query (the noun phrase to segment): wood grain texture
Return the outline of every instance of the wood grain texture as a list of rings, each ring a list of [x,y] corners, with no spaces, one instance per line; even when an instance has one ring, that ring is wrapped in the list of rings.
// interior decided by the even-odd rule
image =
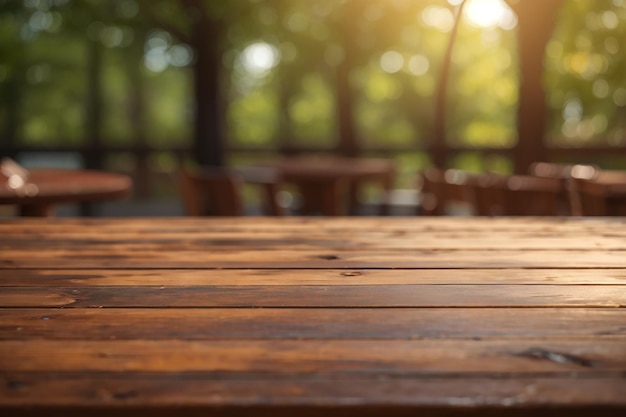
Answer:
[[[598,339],[591,345],[585,337],[556,341],[543,339],[513,340],[358,340],[240,340],[191,341],[171,340],[152,341],[138,340],[88,341],[82,340],[71,343],[64,341],[39,341],[35,343],[20,341],[0,341],[0,368],[6,371],[17,372],[105,372],[210,372],[225,378],[246,374],[251,376],[272,374],[282,378],[292,375],[332,375],[406,376],[460,374],[500,374],[513,372],[518,374],[557,373],[613,372],[618,377],[626,365],[625,337],[617,336],[610,339]]]
[[[306,377],[284,379],[261,377],[250,379],[221,379],[205,373],[182,374],[178,373],[123,374],[111,372],[74,374],[64,373],[10,373],[0,374],[0,396],[22,413],[32,406],[32,398],[41,398],[41,404],[64,412],[75,411],[77,406],[97,411],[97,407],[108,407],[120,410],[140,412],[139,404],[149,407],[150,413],[158,413],[167,407],[200,412],[203,407],[223,407],[232,413],[232,403],[240,402],[242,406],[256,407],[256,411],[278,412],[282,415],[294,415],[294,411],[307,413],[310,407],[321,413],[335,408],[345,407],[344,413],[354,407],[366,413],[369,407],[376,407],[380,414],[380,407],[388,407],[394,416],[400,407],[408,407],[407,411],[424,408],[441,407],[439,416],[445,408],[452,415],[455,410],[461,414],[491,415],[493,408],[506,411],[506,415],[555,415],[554,404],[559,404],[568,411],[566,415],[582,415],[596,409],[598,396],[603,399],[602,415],[617,415],[626,402],[626,388],[623,378],[608,376],[576,378],[532,376],[502,377],[458,376],[451,378],[392,378],[388,379],[343,377],[334,379]],[[537,407],[527,407],[528,403],[535,403]],[[541,406],[549,408],[543,414]]]
[[[458,308],[440,309],[377,309],[373,308],[293,309],[284,308],[242,309],[238,308],[132,309],[0,309],[0,340],[167,340],[215,340],[248,339],[258,340],[293,339],[407,340],[418,339],[462,339],[507,338],[515,339],[540,338],[560,339],[574,337],[600,337],[626,336],[626,309],[606,308],[528,308],[523,311],[524,320],[520,320],[520,311],[516,309],[489,308],[471,309]]]
[[[488,249],[492,250],[507,249],[546,250],[556,247],[569,250],[623,250],[626,233],[598,234],[567,233],[557,234],[553,232],[515,230],[501,231],[495,235],[489,230],[474,231],[446,232],[406,231],[399,228],[397,230],[381,231],[361,230],[351,231],[333,231],[332,234],[312,230],[303,235],[301,231],[294,230],[290,231],[245,232],[231,231],[200,231],[154,235],[138,232],[117,232],[104,235],[70,232],[39,236],[35,241],[30,233],[23,233],[6,236],[7,240],[0,243],[0,247],[7,249],[33,248],[48,249],[53,247],[76,248],[86,245],[96,248],[114,245],[124,250],[151,249],[155,248],[197,250],[245,248],[249,250],[272,249],[289,247],[294,250],[328,249],[343,250],[364,249],[441,250],[460,249],[469,250]]]
[[[312,217],[288,217],[277,222],[273,219],[266,217],[178,218],[174,221],[170,218],[144,217],[126,219],[88,218],[57,218],[52,222],[48,219],[24,219],[18,218],[0,219],[0,230],[17,231],[29,231],[33,233],[45,233],[78,230],[88,232],[98,230],[108,232],[125,232],[137,231],[153,234],[213,231],[242,231],[246,232],[298,230],[315,230],[319,232],[343,230],[367,230],[380,231],[391,230],[444,232],[449,231],[488,230],[499,233],[504,230],[542,231],[547,233],[569,231],[574,232],[593,231],[610,232],[619,227],[626,225],[626,219],[620,217],[598,218],[514,217],[449,217],[427,218],[387,217],[340,217],[324,219]]]
[[[323,224],[317,224],[311,220],[285,219],[285,223],[273,225],[263,218],[253,224],[247,218],[219,219],[207,219],[200,223],[189,218],[176,223],[179,227],[172,229],[167,219],[155,219],[151,225],[141,220],[121,220],[118,225],[110,225],[97,220],[62,220],[63,227],[50,228],[46,224],[36,225],[17,221],[8,225],[0,222],[0,245],[7,248],[20,247],[23,243],[35,247],[44,247],[53,245],[74,247],[85,245],[128,245],[132,247],[149,249],[157,246],[193,249],[218,247],[271,248],[288,246],[294,249],[332,248],[339,249],[532,249],[552,249],[556,246],[563,249],[591,250],[595,249],[622,250],[626,233],[623,222],[613,220],[612,227],[603,229],[591,220],[573,227],[571,221],[551,222],[529,219],[505,222],[500,219],[474,219],[465,222],[437,218],[419,219],[409,222],[392,218],[387,221],[360,219],[357,227],[344,219],[331,219]],[[106,233],[92,232],[93,226]],[[484,220],[494,220],[488,224]]]
[[[352,270],[330,269],[293,269],[288,271],[267,269],[259,270],[252,269],[236,270],[214,269],[183,269],[173,270],[151,269],[116,270],[99,269],[89,270],[74,269],[66,270],[31,269],[3,270],[0,286],[46,287],[135,286],[189,286],[210,285],[223,286],[258,285],[269,286],[280,285],[284,286],[317,285],[333,286],[338,285],[400,285],[404,284],[509,285],[626,285],[626,269],[535,269],[380,269],[356,269]]]
[[[210,251],[190,250],[181,247],[177,249],[156,248],[149,250],[145,249],[113,246],[105,250],[87,245],[72,249],[55,247],[51,249],[6,249],[0,252],[0,269],[33,268],[67,269],[71,268],[90,269],[126,269],[141,268],[181,269],[188,268],[284,269],[391,268],[463,268],[467,269],[506,268],[626,268],[626,251],[532,250],[427,250],[402,251],[380,250],[353,250],[349,251],[277,249],[239,250],[227,249]]]
[[[233,219],[28,219],[0,220],[0,415],[23,416],[289,416],[552,416],[626,416],[626,219],[456,218],[243,218]]]
[[[177,307],[200,308],[222,307],[243,308],[274,307],[317,307],[322,308],[405,307],[409,308],[448,307],[612,307],[626,307],[626,286],[537,286],[507,285],[493,286],[488,289],[481,285],[445,285],[339,286],[265,286],[251,285],[247,286],[127,287],[61,287],[47,288],[25,287],[4,287],[0,297],[0,305],[7,307],[53,307],[76,308],[141,307],[164,308]]]

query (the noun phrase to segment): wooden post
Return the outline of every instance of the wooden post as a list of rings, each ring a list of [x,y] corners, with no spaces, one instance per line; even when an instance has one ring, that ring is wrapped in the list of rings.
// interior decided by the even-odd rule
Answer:
[[[225,150],[222,123],[221,93],[220,88],[221,56],[221,24],[204,13],[196,13],[192,22],[192,31],[191,40],[196,53],[196,61],[193,67],[195,104],[194,128],[194,140],[193,147],[195,160],[199,165],[208,166],[223,166],[225,162]]]
[[[87,50],[87,98],[85,120],[85,129],[87,141],[84,145],[83,160],[84,167],[90,169],[103,169],[103,162],[101,144],[101,137],[104,106],[102,91],[102,46],[98,40],[88,40],[86,44]],[[80,214],[83,216],[94,216],[94,206],[90,203],[82,203],[80,206]]]
[[[432,149],[432,156],[434,165],[440,168],[445,168],[447,156],[446,131],[447,114],[447,94],[452,55],[453,50],[456,39],[458,28],[466,2],[465,0],[456,8],[455,17],[455,21],[450,34],[446,50],[442,61],[440,75],[437,88],[434,129],[434,141]]]
[[[510,5],[518,15],[518,41],[520,80],[519,85],[519,101],[517,115],[518,142],[515,148],[514,163],[516,173],[525,173],[533,162],[545,160],[547,155],[545,141],[545,136],[547,113],[547,107],[544,87],[543,85],[545,48],[552,35],[558,12],[563,0],[525,0]]]
[[[101,135],[104,106],[102,94],[102,45],[97,41],[89,40],[86,45],[87,49],[87,102],[85,120],[85,130],[87,138],[87,143],[85,144],[87,151],[84,157],[84,164],[86,168],[93,169],[101,169],[103,165],[102,155],[100,151],[101,143]]]
[[[11,76],[4,82],[3,96],[3,101],[6,105],[1,109],[4,114],[4,128],[0,137],[0,147],[2,150],[0,156],[9,157],[15,159],[16,155],[15,148],[23,132],[23,119],[22,115],[23,89],[25,84],[23,80],[23,70],[20,62],[14,66]]]
[[[354,113],[354,97],[350,77],[354,64],[356,49],[354,40],[356,36],[356,27],[353,22],[356,12],[353,7],[359,2],[353,0],[346,2],[343,6],[344,9],[341,15],[342,19],[336,23],[340,24],[337,29],[340,34],[344,51],[344,56],[341,62],[337,65],[335,73],[336,79],[336,100],[338,120],[338,139],[337,150],[340,155],[347,157],[354,157],[358,156],[360,147],[358,141]]]
[[[141,41],[133,42],[133,48],[124,59],[127,63],[126,73],[129,83],[129,107],[128,116],[131,122],[133,138],[135,149],[134,156],[135,160],[134,175],[134,184],[133,188],[136,197],[144,200],[150,198],[152,178],[149,163],[149,154],[147,148],[145,116],[146,112],[145,99],[145,86],[142,68],[143,68],[142,54],[144,40],[142,36]]]
[[[285,71],[276,78],[278,78],[279,108],[282,109],[279,113],[278,146],[278,151],[280,155],[287,156],[293,154],[293,147],[292,126],[291,119],[289,115],[289,108],[291,103],[291,99],[295,94],[294,82],[292,77]]]
[[[346,50],[346,56],[343,62],[338,65],[336,69],[336,91],[338,122],[338,133],[339,135],[337,147],[340,155],[348,157],[353,157],[357,156],[359,152],[356,134],[356,130],[354,118],[353,100],[352,89],[350,85],[350,80],[351,64],[348,57],[349,53]]]

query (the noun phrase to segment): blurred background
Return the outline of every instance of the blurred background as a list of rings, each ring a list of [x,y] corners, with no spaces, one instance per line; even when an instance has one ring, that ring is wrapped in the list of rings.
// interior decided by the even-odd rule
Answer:
[[[396,163],[398,197],[401,204],[412,202],[415,173],[430,165],[474,171],[524,172],[533,161],[592,163],[608,169],[626,169],[626,1],[620,0],[259,0],[0,0],[0,153],[26,166],[78,167],[128,173],[135,182],[133,200],[109,206],[107,215],[180,215],[178,172],[183,165],[246,165],[277,156],[314,153],[389,158]]]

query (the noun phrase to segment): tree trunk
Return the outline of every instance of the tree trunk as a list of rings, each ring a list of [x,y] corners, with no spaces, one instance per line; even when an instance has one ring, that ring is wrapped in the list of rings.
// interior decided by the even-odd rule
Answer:
[[[545,143],[545,136],[547,116],[547,106],[543,80],[545,68],[544,63],[546,45],[552,36],[557,16],[563,0],[525,0],[512,5],[518,16],[518,41],[520,80],[519,87],[519,101],[517,115],[518,142],[515,149],[514,161],[516,173],[525,173],[533,162],[545,159],[547,155]]]
[[[356,50],[356,46],[354,40],[356,35],[357,29],[353,16],[357,15],[355,8],[359,6],[359,2],[353,0],[345,3],[338,30],[341,36],[344,53],[343,60],[336,66],[336,100],[338,120],[338,132],[339,136],[337,146],[338,153],[343,156],[350,157],[356,157],[360,153],[354,111],[354,96],[350,78],[354,65]]]
[[[339,139],[338,144],[338,151],[340,155],[348,157],[356,157],[359,153],[359,147],[357,139],[354,111],[352,89],[350,81],[350,76],[352,65],[348,48],[347,47],[345,59],[337,66],[336,75],[336,92],[337,106]]]
[[[279,109],[281,109],[279,113],[278,148],[278,152],[285,157],[293,154],[293,132],[291,120],[289,112],[292,98],[296,94],[295,85],[291,76],[286,71],[282,75],[279,73],[278,79],[279,101]]]
[[[458,31],[458,27],[462,16],[463,9],[467,1],[465,0],[457,7],[455,14],[455,21],[452,29],[449,38],[442,62],[439,77],[436,95],[436,102],[434,118],[434,134],[433,153],[432,157],[434,165],[440,168],[445,168],[447,156],[446,129],[447,117],[447,95],[449,79],[449,75],[451,67],[452,54]]]
[[[97,41],[88,40],[86,45],[88,49],[87,52],[87,98],[85,120],[85,130],[87,141],[84,145],[83,164],[85,168],[98,170],[104,167],[101,145],[102,125],[104,106],[102,87],[102,68],[103,54],[102,45]],[[81,216],[92,216],[96,213],[93,203],[80,203],[80,212]]]
[[[22,79],[24,73],[18,64],[14,67],[14,72],[9,79],[5,81],[3,90],[4,96],[3,101],[5,105],[2,110],[4,122],[4,127],[0,141],[0,146],[3,150],[1,156],[5,156],[15,158],[14,148],[17,142],[21,139],[23,122],[22,119],[22,107],[23,87],[24,83]]]
[[[134,144],[137,150],[135,154],[134,187],[134,192],[135,196],[141,199],[148,199],[151,194],[151,179],[149,161],[149,153],[147,150],[147,138],[145,118],[146,117],[145,88],[145,82],[143,72],[143,42],[145,38],[141,37],[142,42],[137,42],[133,43],[132,49],[125,58],[127,74],[129,85],[129,93],[128,97],[129,103],[128,115],[131,125]]]
[[[87,49],[87,98],[85,120],[85,130],[87,141],[86,146],[87,152],[84,156],[84,164],[86,168],[93,169],[101,169],[103,165],[102,155],[100,150],[102,129],[102,124],[104,107],[102,93],[102,47],[98,41],[88,41],[86,45]]]
[[[196,19],[193,23],[191,42],[196,52],[196,61],[193,67],[195,104],[194,129],[194,140],[193,147],[195,160],[199,165],[208,166],[223,166],[225,162],[225,151],[222,122],[222,110],[220,104],[220,82],[221,52],[220,45],[221,29],[218,22],[211,19],[205,14],[198,14]]]

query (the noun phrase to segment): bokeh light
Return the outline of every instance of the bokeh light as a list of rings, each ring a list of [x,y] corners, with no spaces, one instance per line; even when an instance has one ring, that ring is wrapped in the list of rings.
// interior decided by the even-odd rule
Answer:
[[[380,61],[380,65],[383,70],[388,73],[395,73],[399,71],[403,68],[404,64],[404,58],[402,54],[397,51],[392,50],[384,53],[381,57]]]
[[[487,28],[494,28],[498,27],[509,30],[515,28],[517,24],[517,18],[508,5],[502,0],[469,0],[464,10],[464,14],[470,24],[478,27]]]
[[[425,8],[421,15],[421,18],[425,25],[435,28],[443,32],[449,32],[452,28],[454,24],[454,16],[452,12],[447,8],[442,7],[438,6],[430,6]]]
[[[241,55],[241,61],[245,70],[252,75],[259,77],[265,76],[271,69],[277,65],[280,58],[280,53],[276,47],[264,42],[256,42],[246,47]]]
[[[430,61],[426,56],[422,55],[413,55],[409,60],[408,67],[412,75],[419,76],[426,74],[430,67]]]

